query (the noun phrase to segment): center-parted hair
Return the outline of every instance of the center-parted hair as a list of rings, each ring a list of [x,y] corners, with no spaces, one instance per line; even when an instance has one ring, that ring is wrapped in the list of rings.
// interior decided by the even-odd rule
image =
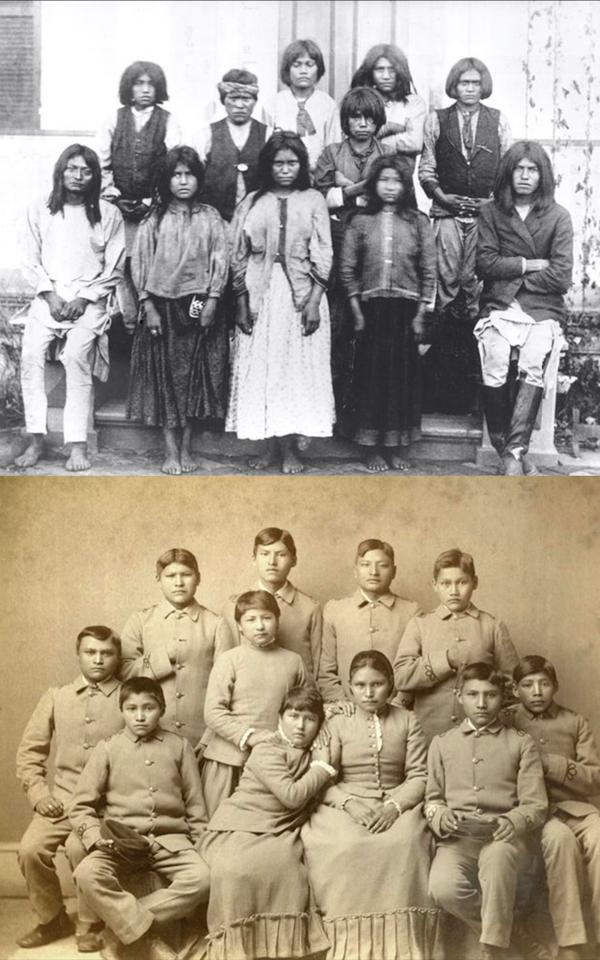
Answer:
[[[472,680],[486,681],[499,689],[504,695],[505,687],[505,679],[502,673],[493,666],[487,663],[481,662],[474,662],[466,666],[460,673],[458,680],[458,685],[461,690],[467,681]]]
[[[119,696],[119,707],[122,708],[126,700],[133,695],[143,694],[147,694],[157,702],[161,710],[161,715],[165,713],[166,706],[164,694],[161,685],[155,680],[148,677],[133,677],[123,682],[120,689]]]
[[[458,99],[457,84],[463,74],[474,69],[479,72],[481,80],[481,100],[486,99],[491,95],[493,88],[493,81],[488,67],[479,59],[472,57],[465,57],[456,62],[451,68],[447,77],[445,87],[446,94],[450,99]]]
[[[263,590],[246,591],[238,597],[235,605],[234,616],[235,620],[239,623],[244,613],[251,609],[256,609],[271,612],[279,621],[280,615],[280,609],[274,596],[267,591]]]
[[[545,210],[554,203],[555,181],[550,157],[541,145],[535,141],[520,140],[514,143],[500,159],[493,192],[494,198],[498,205],[509,216],[515,208],[515,197],[513,189],[513,174],[521,160],[526,159],[535,164],[539,173],[539,183],[535,193],[532,197],[532,208],[538,210]]]
[[[310,188],[309,159],[307,149],[298,135],[292,131],[285,131],[277,129],[265,143],[259,154],[257,168],[257,175],[258,189],[253,199],[252,206],[263,195],[273,188],[274,184],[272,168],[277,154],[280,150],[287,149],[294,153],[300,163],[298,175],[293,185],[295,190],[305,190]]]
[[[398,175],[403,189],[396,202],[396,208],[398,212],[407,215],[410,220],[417,212],[417,205],[414,191],[413,174],[412,168],[408,159],[400,155],[379,156],[369,168],[366,185],[367,207],[362,209],[363,212],[376,213],[383,207],[383,201],[377,194],[377,182],[382,172],[387,169],[393,169]],[[361,208],[356,208],[359,213]]]
[[[281,715],[288,709],[304,710],[316,714],[321,724],[324,720],[324,707],[323,700],[320,694],[314,687],[302,686],[296,686],[289,690],[284,699],[280,712]]]
[[[394,548],[388,543],[379,539],[369,538],[360,542],[357,547],[355,561],[361,558],[368,552],[378,550],[384,552],[394,565],[395,561]]]
[[[377,671],[386,677],[390,686],[390,694],[395,687],[393,667],[388,658],[381,652],[377,650],[368,650],[357,653],[352,659],[349,670],[349,679],[350,683],[357,672],[364,667],[369,667]]]
[[[558,687],[558,680],[556,671],[554,665],[544,657],[539,655],[529,655],[520,659],[513,671],[513,680],[517,684],[527,676],[532,674],[543,673],[550,679],[554,686]]]
[[[256,557],[259,547],[266,546],[279,542],[283,543],[292,556],[295,564],[297,557],[297,552],[294,540],[290,532],[282,528],[268,527],[258,532],[254,540],[253,555]]]
[[[340,120],[342,131],[349,137],[349,119],[360,116],[370,119],[375,123],[375,132],[382,128],[386,121],[385,104],[379,92],[371,86],[357,86],[349,90],[342,99],[340,107]]]
[[[92,176],[84,200],[84,205],[88,221],[92,227],[101,221],[100,208],[99,204],[101,187],[101,169],[99,159],[94,150],[82,144],[74,143],[65,148],[56,161],[53,172],[53,186],[47,202],[47,207],[53,215],[63,211],[66,200],[66,189],[64,183],[64,175],[69,161],[76,157],[81,157],[92,172]]]
[[[390,95],[392,100],[405,101],[411,92],[416,91],[410,70],[407,57],[400,48],[392,44],[383,43],[372,46],[366,54],[361,64],[354,73],[351,83],[351,87],[366,86],[375,86],[373,71],[378,59],[385,58],[390,62],[396,74],[396,84]]]
[[[109,627],[102,625],[91,625],[83,628],[79,633],[76,640],[76,652],[79,653],[82,642],[87,636],[100,642],[111,642],[117,653],[120,660],[121,656],[121,641],[118,635]]]
[[[173,197],[171,190],[171,180],[179,163],[184,164],[198,181],[197,192],[191,200],[192,204],[199,201],[204,179],[204,167],[196,150],[186,144],[172,148],[168,151],[162,163],[157,182],[157,191],[159,196],[158,215],[160,220],[164,214]]]
[[[280,76],[281,80],[285,85],[290,86],[291,82],[290,77],[290,68],[295,61],[302,55],[306,55],[312,59],[317,67],[317,81],[320,80],[325,73],[325,66],[322,51],[316,42],[310,39],[299,39],[291,42],[283,51],[280,70]]]
[[[475,579],[476,576],[473,556],[464,552],[458,548],[454,548],[443,552],[438,556],[434,562],[433,571],[433,580],[437,580],[442,569],[455,567],[460,569],[464,573]]]
[[[158,579],[165,568],[173,563],[181,564],[189,568],[200,578],[200,574],[196,556],[185,548],[170,548],[159,556],[156,562],[156,575]]]
[[[148,75],[155,89],[155,103],[159,104],[169,99],[166,78],[164,71],[158,64],[148,61],[136,61],[128,66],[124,71],[119,81],[119,100],[125,106],[131,104],[133,93],[133,84],[144,74]]]

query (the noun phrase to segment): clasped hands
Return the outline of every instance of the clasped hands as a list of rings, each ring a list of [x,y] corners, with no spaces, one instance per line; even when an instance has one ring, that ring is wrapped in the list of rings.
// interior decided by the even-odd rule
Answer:
[[[449,808],[441,814],[439,825],[441,832],[449,835],[453,835],[460,831],[461,823],[467,818],[465,814],[460,812],[456,812]],[[490,838],[497,841],[509,841],[514,839],[516,835],[515,827],[509,819],[502,816],[496,818],[497,827]]]
[[[53,291],[47,291],[39,294],[47,303],[51,315],[54,320],[58,322],[74,322],[82,316],[90,301],[81,297],[77,297],[69,301],[66,300]]]

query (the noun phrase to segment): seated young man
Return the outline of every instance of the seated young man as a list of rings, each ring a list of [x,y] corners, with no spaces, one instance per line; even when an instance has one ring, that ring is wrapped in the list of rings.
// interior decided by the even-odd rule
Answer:
[[[59,157],[54,168],[52,190],[48,199],[33,204],[27,214],[24,236],[24,269],[35,288],[35,296],[28,313],[22,343],[21,378],[26,430],[30,435],[29,446],[15,461],[16,466],[27,468],[35,465],[43,453],[44,436],[47,431],[47,400],[44,377],[45,357],[48,346],[57,337],[65,340],[59,357],[65,369],[66,387],[63,427],[65,444],[70,444],[70,455],[66,463],[67,471],[82,471],[90,467],[87,451],[87,430],[93,402],[92,373],[107,378],[107,349],[98,351],[99,340],[108,328],[107,297],[122,276],[124,259],[124,227],[121,214],[116,207],[100,199],[101,173],[98,157],[92,149],[73,143]]]
[[[506,718],[515,728],[531,735],[538,745],[545,777],[551,815],[542,830],[542,850],[548,886],[550,912],[559,947],[558,960],[581,960],[587,936],[582,909],[586,876],[591,896],[591,914],[596,941],[600,944],[600,812],[589,798],[600,793],[600,759],[588,721],[579,714],[554,702],[559,683],[554,666],[542,656],[531,655],[523,658],[514,670],[515,692],[521,702],[507,713]]]
[[[439,840],[430,874],[430,893],[439,906],[462,921],[480,936],[481,960],[498,960],[506,955],[511,938],[518,874],[528,860],[526,836],[543,824],[548,809],[541,762],[534,742],[528,735],[504,726],[499,719],[503,696],[504,677],[491,665],[479,662],[464,667],[459,695],[465,716],[461,725],[434,737],[429,750],[425,812],[430,828]],[[516,923],[512,938],[518,946],[524,935]],[[543,952],[531,950],[528,942],[527,956],[543,957]]]
[[[30,902],[39,924],[17,941],[25,949],[39,947],[72,934],[72,925],[65,910],[58,878],[53,861],[58,847],[66,842],[67,854],[73,866],[86,855],[77,837],[72,836],[67,811],[78,778],[93,747],[101,740],[119,730],[123,723],[118,701],[119,682],[117,678],[121,650],[119,638],[107,626],[91,626],[83,629],[78,636],[76,647],[81,674],[72,682],[62,687],[52,687],[42,696],[27,725],[17,752],[17,777],[34,810],[34,816],[21,841],[18,858],[27,886]],[[78,904],[77,944],[80,952],[97,951],[102,943],[96,930],[97,918],[81,900]],[[48,760],[53,743],[55,747],[53,786],[48,783]]]
[[[154,926],[155,921],[165,921],[187,916],[199,903],[208,900],[209,871],[196,849],[203,834],[207,819],[199,774],[193,750],[188,741],[160,727],[160,719],[165,710],[164,694],[159,684],[153,679],[138,677],[123,682],[119,699],[125,727],[120,733],[99,743],[92,752],[74,795],[70,813],[71,823],[88,853],[74,873],[78,889],[114,935],[106,935],[102,956],[107,960],[122,960],[132,954],[129,944],[146,960],[175,960],[177,955],[159,936]],[[152,870],[169,881],[170,885],[139,898],[122,888],[115,837],[106,836],[112,820],[118,821],[120,830],[126,829],[145,853],[143,869]]]

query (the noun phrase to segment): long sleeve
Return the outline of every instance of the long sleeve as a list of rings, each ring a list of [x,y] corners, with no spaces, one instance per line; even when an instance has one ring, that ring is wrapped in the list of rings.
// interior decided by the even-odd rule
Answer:
[[[565,786],[569,792],[578,795],[584,800],[600,793],[600,759],[592,732],[588,721],[580,715],[577,719],[577,727],[574,759],[557,753],[543,753],[543,760],[546,767],[546,779],[550,785]]]
[[[425,814],[431,830],[439,837],[445,836],[440,827],[441,816],[448,807],[446,800],[446,783],[444,765],[438,737],[434,737],[429,748],[427,764],[427,781],[425,795]]]
[[[252,764],[253,773],[260,781],[280,802],[288,810],[301,810],[322,788],[327,782],[331,780],[331,776],[324,767],[316,765],[310,767],[298,780],[294,780],[285,759],[284,753],[273,750],[271,744],[259,744],[253,749]]]
[[[343,136],[341,126],[339,111],[337,104],[333,101],[330,113],[325,122],[324,129],[324,145],[327,146],[341,141]]]
[[[427,777],[427,747],[424,734],[419,722],[413,714],[409,712],[409,725],[406,748],[405,771],[405,779],[399,786],[387,791],[387,795],[396,802],[402,811],[413,808],[424,799]]]
[[[420,184],[428,197],[432,197],[434,189],[439,186],[436,155],[436,145],[439,134],[439,122],[437,112],[433,111],[425,118],[423,130],[423,145],[418,170],[418,176]]]
[[[98,129],[95,144],[95,149],[99,157],[102,174],[102,191],[115,187],[112,168],[112,141],[116,126],[116,112],[104,120]]]
[[[101,201],[101,208],[102,218],[101,223],[105,241],[103,266],[101,274],[90,282],[82,285],[78,295],[93,302],[106,298],[117,282],[123,276],[125,259],[125,230],[123,218],[119,210],[112,205]]]
[[[321,287],[326,287],[332,267],[333,255],[330,222],[326,204],[321,195],[314,191],[315,204],[312,215],[312,228],[309,245],[311,268],[311,276]]]
[[[519,660],[518,654],[510,637],[508,629],[502,621],[497,621],[495,625],[493,638],[494,648],[494,661],[497,668],[512,682],[513,669],[517,666]]]
[[[509,149],[512,144],[512,136],[509,124],[507,119],[503,113],[500,112],[498,124],[498,132],[500,143],[501,156]]]
[[[155,253],[157,229],[155,215],[153,214],[140,224],[137,230],[131,258],[131,272],[133,281],[141,299],[146,299],[146,284]]]
[[[26,726],[17,750],[16,765],[17,779],[25,793],[32,808],[43,798],[49,795],[50,789],[47,782],[48,770],[48,762],[54,730],[54,692],[51,688],[42,696]]]
[[[247,722],[236,717],[231,708],[232,699],[235,683],[235,668],[229,659],[221,657],[214,665],[210,675],[205,699],[204,714],[205,722],[208,728],[238,747],[243,736],[247,732],[248,726]]]
[[[323,614],[320,605],[317,605],[312,612],[310,620],[310,646],[312,659],[314,680],[318,679],[320,664],[322,649],[323,621]]]
[[[451,676],[454,672],[447,659],[447,653],[446,649],[432,650],[429,655],[424,655],[422,647],[422,639],[418,624],[418,618],[413,618],[408,624],[400,642],[394,665],[394,672],[396,687],[400,690],[416,690],[435,687],[443,680]]]
[[[338,272],[340,281],[348,297],[359,295],[360,291],[361,241],[361,231],[357,224],[351,221],[347,224],[344,234]]]
[[[193,750],[189,743],[184,740],[180,768],[182,796],[185,810],[186,821],[192,842],[197,845],[203,835],[208,819],[197,761]]]
[[[210,279],[207,293],[209,297],[221,297],[225,289],[229,273],[229,253],[224,221],[219,215],[213,215],[211,219],[210,226],[209,255],[209,269]]]
[[[238,296],[246,292],[246,273],[249,261],[250,247],[249,240],[244,230],[245,221],[251,208],[254,192],[244,198],[236,208],[231,225],[232,247],[231,269],[234,292]]]
[[[320,662],[318,674],[318,687],[325,701],[332,701],[345,698],[344,690],[338,672],[337,651],[337,639],[335,626],[331,619],[327,606],[324,611]]]
[[[478,223],[478,233],[476,271],[479,278],[483,280],[505,279],[510,280],[523,277],[523,256],[502,256],[501,251],[501,243],[495,221],[495,203],[492,202],[481,205]]]
[[[518,836],[542,826],[546,817],[548,805],[541,759],[534,741],[529,735],[524,734],[517,780],[518,805],[501,815],[506,819],[510,820]]]
[[[122,653],[120,675],[124,679],[136,676],[147,676],[159,681],[174,673],[174,667],[168,655],[166,642],[162,645],[157,645],[149,652],[144,650],[143,629],[143,622],[140,613],[135,612],[131,615],[124,627],[121,636]]]
[[[318,158],[313,177],[314,186],[325,198],[328,209],[337,209],[344,206],[344,201],[342,187],[336,186],[335,177],[337,168],[335,155],[336,145],[326,146]]]
[[[380,142],[400,154],[417,155],[423,148],[423,127],[427,112],[425,101],[419,96],[411,93],[406,103],[406,118],[404,131],[382,137]]]
[[[573,229],[570,214],[565,210],[561,208],[552,235],[550,252],[541,255],[550,261],[549,266],[539,271],[527,274],[523,278],[522,288],[530,293],[548,294],[552,293],[563,294],[567,293],[572,283],[573,255]]]
[[[42,242],[40,228],[39,205],[33,205],[28,208],[21,236],[21,252],[22,268],[27,278],[34,287],[36,295],[45,292],[54,291],[54,284],[42,265]]]
[[[437,276],[437,255],[434,235],[428,220],[425,216],[419,216],[417,220],[420,248],[419,279],[420,277],[420,298],[422,302],[433,307],[435,295]]]
[[[101,836],[98,808],[106,793],[109,775],[109,760],[105,742],[99,742],[92,751],[89,759],[78,781],[68,813],[73,828],[79,836],[86,850],[89,851]]]

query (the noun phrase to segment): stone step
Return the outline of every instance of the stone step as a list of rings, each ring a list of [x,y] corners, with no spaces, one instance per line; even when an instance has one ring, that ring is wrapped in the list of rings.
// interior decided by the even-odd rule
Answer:
[[[482,436],[481,421],[477,415],[457,415],[425,414],[422,425],[423,439],[411,449],[411,460],[442,460],[474,462]],[[141,422],[128,420],[125,415],[125,402],[120,399],[110,399],[98,406],[95,411],[95,425],[99,449],[134,450],[140,454],[161,447],[161,433],[158,428],[146,427]],[[254,442],[238,440],[232,433],[216,434],[198,432],[194,439],[194,449],[207,456],[242,457],[255,452],[260,445]],[[312,441],[308,456],[317,459],[349,460],[357,457],[356,445],[348,441],[335,438],[326,440],[316,439]]]

